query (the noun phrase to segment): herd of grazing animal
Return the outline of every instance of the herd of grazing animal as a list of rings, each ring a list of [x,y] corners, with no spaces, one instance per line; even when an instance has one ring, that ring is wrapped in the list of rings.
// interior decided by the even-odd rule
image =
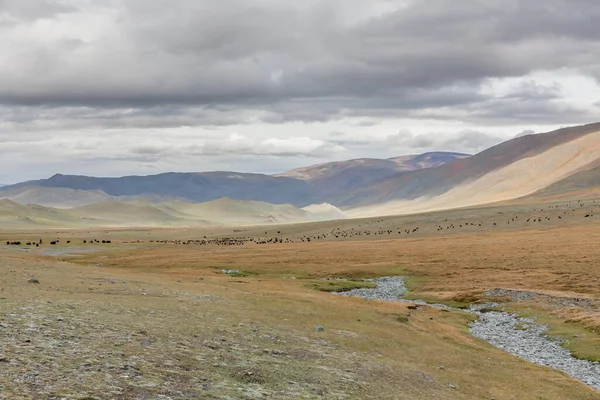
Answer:
[[[34,246],[38,247],[43,244],[43,240],[41,239],[40,238],[39,242],[26,242],[22,243],[21,241],[7,241],[6,244],[8,246],[21,246],[22,244],[28,246]]]
[[[234,238],[225,238],[207,239],[205,235],[203,239],[176,240],[150,240],[149,243],[157,243],[179,245],[207,245],[212,244],[222,246],[234,246],[243,245],[247,240],[238,237]],[[138,240],[131,243],[143,243],[143,241]]]
[[[32,242],[30,241],[26,242],[16,241],[12,241],[8,240],[6,243],[7,246],[32,246],[39,247],[44,244],[41,238],[38,242]],[[97,240],[83,240],[82,243],[85,244],[90,243],[88,244],[99,243],[108,244],[112,243],[111,240]],[[56,239],[49,242],[50,246],[55,246],[60,243],[60,239]],[[71,244],[71,240],[66,240],[66,244]]]
[[[395,228],[377,226],[385,222],[382,218],[367,221],[363,221],[357,226],[344,229],[340,227],[334,228],[330,231],[325,233],[316,233],[311,235],[293,236],[283,235],[281,229],[271,236],[267,230],[259,237],[230,237],[210,239],[204,238],[200,240],[159,240],[149,241],[156,243],[192,245],[243,245],[247,243],[259,245],[293,243],[312,243],[320,241],[343,240],[341,239],[389,236],[399,236],[408,237],[426,230],[427,226],[393,227]],[[554,216],[538,215],[548,210],[563,209],[563,213],[553,219],[565,221],[569,215],[582,208],[596,205],[596,200],[587,205],[584,201],[580,200],[575,203],[571,202],[559,205],[551,205],[546,208],[533,209],[533,216],[523,212],[521,216],[515,215],[501,220],[489,222],[479,221],[457,221],[451,222],[447,219],[431,227],[438,231],[461,230],[466,230],[470,232],[479,228],[500,227],[503,222],[507,225],[520,223],[524,225],[552,220]],[[590,218],[594,216],[594,210],[585,214],[585,218]]]
[[[395,227],[381,226],[386,220],[378,219],[363,221],[353,227],[336,227],[325,233],[316,233],[311,235],[293,236],[286,235],[279,230],[269,235],[268,231],[264,231],[264,236],[255,237],[249,236],[212,238],[205,236],[201,239],[172,240],[149,240],[150,243],[177,245],[189,245],[242,246],[246,244],[265,245],[269,244],[298,243],[311,243],[321,241],[341,240],[354,238],[359,239],[367,237],[397,236],[408,237],[423,231],[438,232],[457,230],[471,232],[476,231],[480,228],[490,228],[519,223],[523,226],[542,223],[553,220],[564,222],[573,217],[594,218],[594,209],[600,205],[596,201],[588,202],[578,200],[556,205],[550,205],[544,208],[534,208],[532,213],[522,212],[518,215],[506,217],[503,212],[498,212],[498,217],[503,220],[489,221],[489,217],[485,221],[468,221],[464,218],[453,221],[446,219],[441,222],[431,223],[424,226]],[[42,239],[37,242],[23,242],[19,240],[6,240],[6,246],[33,246],[40,247],[43,243]],[[94,244],[111,244],[112,240],[83,239],[82,243],[87,245]],[[51,246],[59,244],[61,240],[57,239],[49,242]],[[127,243],[145,243],[145,240],[135,240]],[[551,210],[551,214],[544,214]],[[70,245],[71,240],[65,242]]]

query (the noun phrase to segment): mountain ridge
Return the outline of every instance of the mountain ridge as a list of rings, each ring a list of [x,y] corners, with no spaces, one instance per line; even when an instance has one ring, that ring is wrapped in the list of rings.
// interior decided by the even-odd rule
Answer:
[[[334,204],[344,207],[344,201],[349,201],[354,206],[352,216],[379,215],[463,207],[473,205],[471,196],[480,197],[476,204],[485,204],[509,199],[508,195],[501,195],[513,184],[514,198],[523,197],[542,188],[537,186],[541,181],[547,186],[576,173],[590,169],[600,161],[600,123],[570,128],[565,128],[545,134],[527,135],[509,140],[466,159],[456,161],[441,167],[418,171],[383,182],[374,187],[364,188],[352,198],[347,194],[345,200]],[[494,194],[489,194],[491,187]]]
[[[444,166],[428,169],[419,170],[409,174],[400,175],[379,183],[375,186],[362,189],[363,192],[373,193],[380,196],[376,198],[362,196],[360,202],[386,201],[398,198],[414,200],[423,196],[439,195],[467,180],[474,180],[501,167],[512,164],[520,159],[533,156],[557,145],[563,144],[577,138],[600,130],[600,123],[586,125],[561,129],[547,133],[526,135],[514,138],[494,146],[468,158],[454,161]],[[360,201],[337,200],[343,205],[350,203],[356,205]]]
[[[127,214],[126,206],[116,204],[141,202],[146,205],[138,213],[165,213],[174,218],[197,219],[200,212],[210,215],[211,202],[216,201],[219,210],[229,208],[230,217],[236,214],[235,208],[243,201],[255,202],[238,219],[251,223],[264,220],[266,210],[281,212],[293,219],[302,219],[310,209],[324,218],[375,216],[458,208],[524,198],[538,193],[556,196],[566,191],[595,189],[600,165],[600,122],[581,126],[562,128],[551,132],[519,136],[471,156],[462,153],[436,152],[394,157],[387,159],[363,158],[325,163],[293,169],[281,174],[270,175],[224,171],[189,173],[170,172],[154,175],[110,178],[55,174],[48,179],[25,182],[0,188],[0,195],[21,203],[33,202],[66,208],[106,203],[115,205],[114,214]],[[92,207],[93,212],[102,215],[107,212]],[[221,219],[236,222],[222,214]],[[227,202],[237,202],[234,206],[227,206]],[[291,205],[294,210],[279,206]]]
[[[61,208],[95,203],[92,201],[67,199],[64,205],[52,195],[62,189],[63,195],[67,197],[78,193],[84,198],[93,196],[88,192],[93,191],[100,201],[119,200],[131,201],[155,198],[155,202],[175,199],[192,203],[201,203],[225,197],[241,200],[266,201],[273,204],[291,204],[298,207],[303,207],[315,204],[325,203],[338,192],[351,190],[380,181],[401,171],[425,168],[430,157],[436,155],[436,163],[469,156],[465,154],[437,152],[408,157],[415,158],[420,157],[418,163],[408,166],[409,159],[402,162],[385,159],[373,159],[369,164],[351,160],[330,163],[326,165],[335,165],[339,168],[317,179],[299,179],[281,174],[271,175],[225,171],[214,171],[187,173],[171,172],[145,176],[133,175],[114,178],[56,174],[47,179],[28,181],[0,188],[0,197],[8,197],[22,203],[36,202]],[[303,167],[314,170],[317,166]],[[54,188],[43,190],[39,188]]]

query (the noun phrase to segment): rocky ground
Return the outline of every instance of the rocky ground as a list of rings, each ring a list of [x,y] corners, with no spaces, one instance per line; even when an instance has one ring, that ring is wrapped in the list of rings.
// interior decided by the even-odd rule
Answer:
[[[72,271],[68,281],[49,280],[49,273],[33,280],[28,272],[5,265],[7,261],[0,260],[0,267],[6,267],[0,297],[0,399],[68,400],[153,399],[173,400],[194,399],[288,399],[350,399],[362,384],[357,376],[369,366],[369,362],[361,365],[355,355],[345,353],[313,331],[313,327],[304,328],[304,334],[294,331],[286,331],[246,319],[234,311],[241,308],[236,300],[181,289],[174,292],[173,286],[139,281],[97,277],[91,269],[77,277]]]
[[[156,399],[243,398],[250,399],[273,398],[323,398],[348,398],[357,385],[354,374],[328,364],[334,348],[325,341],[288,337],[265,327],[242,322],[223,330],[214,324],[207,329],[168,333],[155,328],[160,324],[170,323],[168,315],[159,309],[132,309],[116,307],[105,308],[101,305],[68,301],[33,302],[26,305],[2,300],[2,312],[0,316],[0,399]],[[189,316],[195,319],[220,318],[201,311]],[[294,359],[295,369],[274,367]]]
[[[545,335],[548,329],[545,325],[536,323],[535,318],[520,318],[514,314],[498,311],[481,312],[483,306],[470,308],[467,312],[475,313],[479,319],[471,324],[470,331],[473,335],[509,353],[534,363],[560,370],[600,391],[600,363],[575,359],[568,350],[562,347],[558,340],[549,338]],[[377,289],[356,289],[340,294],[378,300],[395,301],[410,301],[400,298],[408,292],[402,277],[384,277],[370,281],[377,283]],[[593,302],[588,299],[577,299],[556,297],[532,292],[501,289],[495,289],[485,293],[486,296],[493,297],[509,296],[512,300],[518,302],[540,297],[563,306],[581,305],[590,307]],[[495,304],[486,304],[485,306],[495,306]],[[424,304],[420,300],[416,304]]]
[[[373,282],[377,284],[377,289],[355,289],[345,292],[338,293],[338,294],[348,296],[359,297],[367,299],[397,301],[408,292],[402,277],[384,277],[376,279],[368,279],[367,282]]]
[[[528,291],[503,289],[501,288],[496,288],[496,289],[485,291],[484,296],[492,298],[501,297],[508,297],[513,302],[521,302],[536,299],[540,299],[546,303],[555,307],[565,308],[568,307],[577,307],[589,309],[594,308],[596,303],[593,299],[585,298],[580,298],[560,296],[555,296]]]
[[[546,337],[547,327],[542,324],[537,324],[533,318],[521,318],[511,313],[491,311],[479,314],[479,320],[471,324],[470,330],[472,334],[505,351],[531,362],[560,370],[600,391],[600,363],[575,359],[568,350],[562,347],[559,341]]]
[[[168,244],[161,245],[120,244],[71,257],[67,250],[47,255],[0,247],[0,399],[70,400],[189,399],[415,399],[472,400],[600,399],[600,392],[557,371],[514,357],[469,334],[468,325],[477,315],[415,301],[374,301],[328,294],[314,287],[340,286],[346,288],[366,276],[411,276],[424,281],[411,296],[460,302],[454,296],[473,293],[481,295],[489,288],[518,288],[524,290],[493,290],[485,301],[507,301],[523,309],[540,300],[568,305],[582,302],[559,295],[599,298],[594,291],[600,281],[590,263],[597,258],[593,232],[585,230],[570,238],[569,243],[587,243],[585,249],[578,247],[571,257],[561,245],[567,230],[538,237],[541,250],[530,253],[535,235],[459,238],[451,242],[447,240],[383,241],[300,245],[246,246],[193,248]],[[379,280],[380,291],[347,292],[375,299],[393,300],[407,293],[401,278]],[[184,237],[182,232],[159,231],[156,236]],[[498,320],[497,327],[510,332],[510,325]],[[125,238],[152,234],[123,232]],[[521,321],[516,321],[515,331],[528,327]],[[323,282],[325,276],[348,282]],[[546,296],[528,291],[538,287]],[[568,344],[581,346],[583,339]],[[570,330],[569,339],[580,331]]]

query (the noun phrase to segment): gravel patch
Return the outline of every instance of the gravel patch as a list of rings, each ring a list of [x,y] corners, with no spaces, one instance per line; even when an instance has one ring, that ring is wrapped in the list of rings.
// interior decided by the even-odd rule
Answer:
[[[589,309],[595,308],[595,301],[592,299],[585,298],[565,297],[553,296],[545,294],[527,291],[512,290],[508,289],[497,288],[488,291],[483,294],[487,297],[510,297],[512,302],[521,302],[533,299],[539,299],[544,301],[557,307],[579,307]]]
[[[596,389],[600,391],[600,363],[575,359],[568,350],[562,347],[559,341],[549,338],[545,335],[548,329],[545,325],[536,323],[533,318],[520,318],[513,314],[492,311],[485,313],[479,313],[479,319],[470,326],[471,334],[486,341],[494,346],[528,361],[562,371]]]
[[[576,359],[567,349],[563,348],[558,340],[547,337],[547,326],[537,323],[531,318],[519,318],[517,315],[499,311],[479,312],[484,307],[496,306],[495,302],[483,305],[475,306],[468,310],[461,310],[441,305],[433,305],[434,307],[443,308],[472,313],[478,315],[478,320],[469,325],[471,334],[509,353],[528,361],[562,371],[595,389],[600,391],[600,363]],[[422,305],[426,302],[401,299],[408,292],[402,277],[386,277],[367,281],[376,283],[377,287],[373,289],[357,289],[337,294],[341,295],[360,297],[366,299],[409,302]],[[516,301],[524,301],[540,295],[532,292],[513,291],[502,289],[495,289],[485,294],[491,297],[510,295]]]
[[[498,288],[496,289],[489,290],[484,293],[484,296],[489,297],[502,297],[507,296],[511,298],[511,301],[516,302],[526,301],[535,298],[538,294],[533,292],[512,290]]]
[[[222,269],[221,273],[228,275],[233,275],[240,274],[241,272],[240,270],[234,269]]]
[[[367,299],[380,300],[397,301],[402,300],[401,297],[407,294],[408,291],[405,285],[402,277],[384,277],[382,278],[365,280],[365,282],[371,282],[376,283],[377,287],[374,289],[356,289],[336,294],[347,296],[359,297]]]

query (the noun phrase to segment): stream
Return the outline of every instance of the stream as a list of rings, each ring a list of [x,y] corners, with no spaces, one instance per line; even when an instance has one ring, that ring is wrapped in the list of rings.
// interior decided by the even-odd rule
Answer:
[[[346,296],[359,297],[367,299],[390,301],[399,301],[445,309],[467,312],[477,315],[478,319],[470,325],[470,333],[475,336],[506,352],[531,362],[559,370],[599,391],[600,389],[600,363],[575,358],[568,350],[561,346],[559,340],[548,337],[546,333],[548,329],[546,325],[536,323],[534,318],[523,318],[511,313],[500,311],[480,312],[481,308],[496,304],[489,304],[474,306],[467,310],[453,308],[439,304],[430,304],[417,300],[409,300],[402,298],[408,293],[403,277],[384,277],[366,281],[375,283],[377,287],[373,289],[356,289],[336,294]]]

